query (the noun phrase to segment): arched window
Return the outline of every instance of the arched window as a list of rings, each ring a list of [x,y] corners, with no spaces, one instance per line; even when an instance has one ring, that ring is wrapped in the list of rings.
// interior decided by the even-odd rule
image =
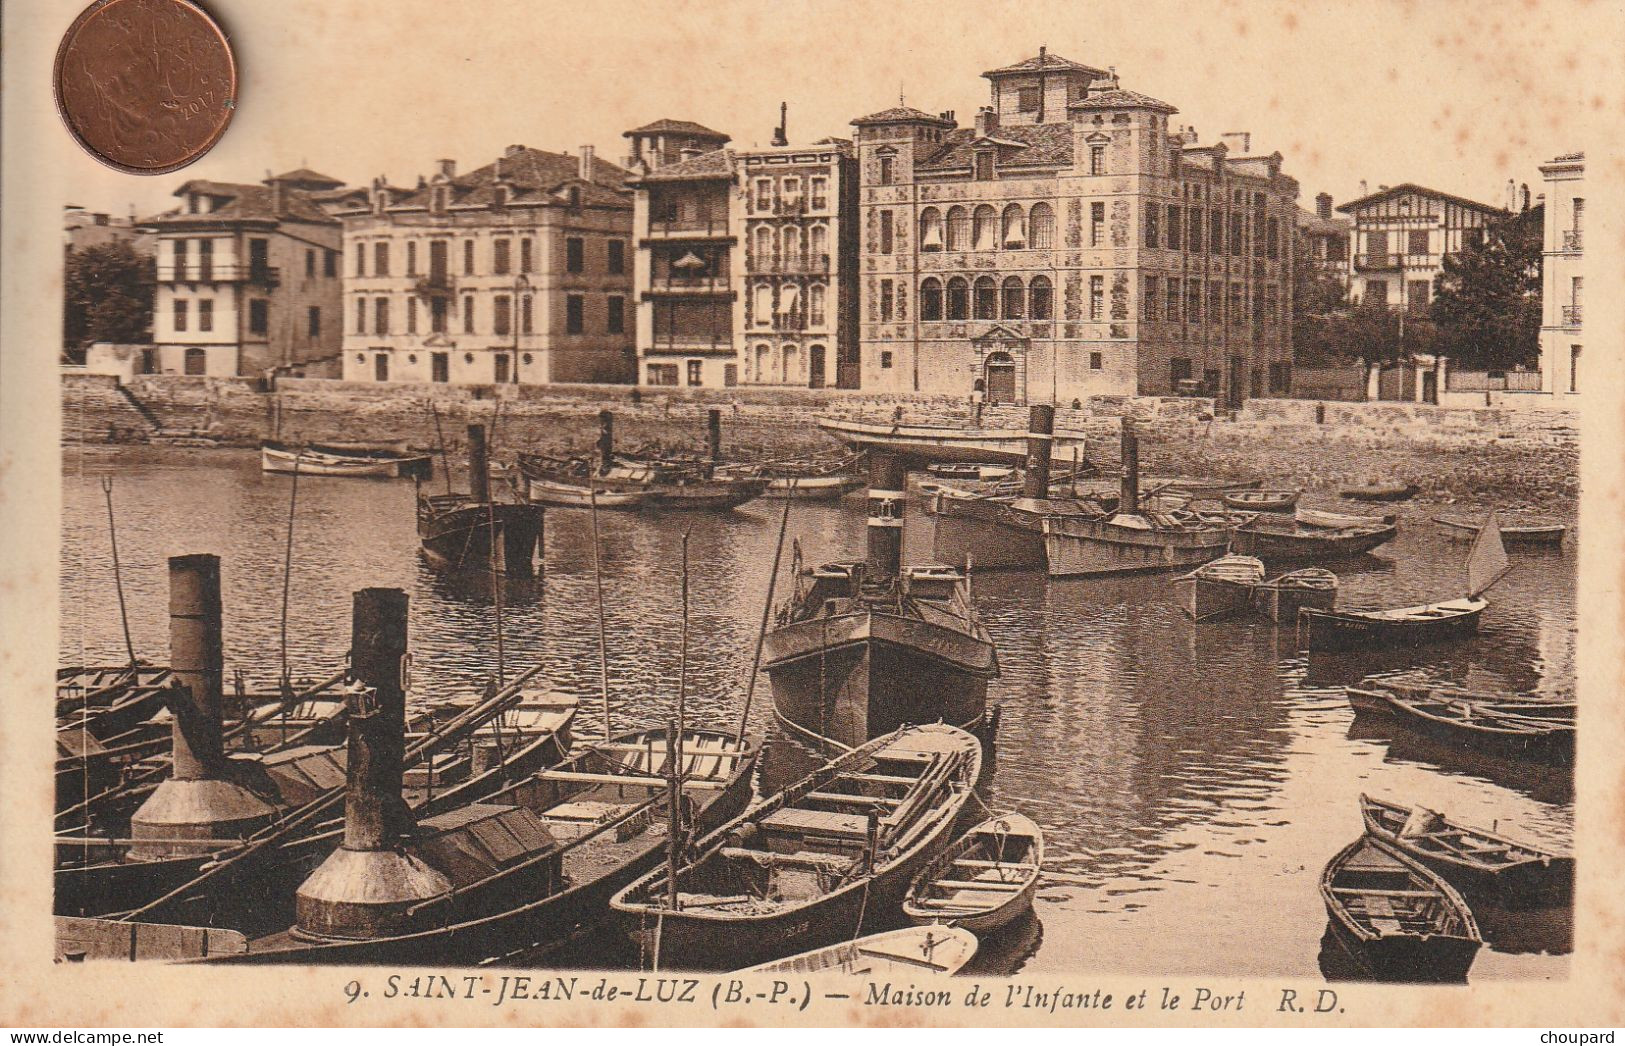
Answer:
[[[985,250],[992,250],[996,248],[996,235],[997,213],[992,206],[983,204],[975,209],[974,216],[973,243],[972,249],[980,251]]]
[[[950,209],[947,216],[945,249],[949,251],[962,251],[970,248],[971,221],[969,212],[963,207],[955,206]]]
[[[781,248],[785,266],[790,267],[792,258],[800,256],[803,250],[802,237],[799,227],[792,225],[784,228],[781,233]]]
[[[808,321],[810,326],[822,326],[826,321],[826,287],[821,284],[813,284],[808,291]]]
[[[1028,316],[1034,320],[1052,320],[1053,300],[1052,284],[1046,276],[1038,275],[1033,278],[1028,289]]]
[[[765,344],[758,344],[755,349],[755,380],[762,383],[767,383],[771,381],[771,348]]]
[[[1009,276],[1002,283],[1002,314],[1005,319],[1019,319],[1023,318],[1025,302],[1025,288],[1021,279],[1015,276]]]
[[[974,286],[974,318],[981,320],[990,320],[997,319],[998,301],[997,285],[992,276],[982,276],[977,279]]]
[[[942,320],[943,298],[943,290],[941,282],[933,277],[925,280],[921,285],[919,298],[920,320],[925,321],[938,321]]]
[[[755,262],[759,271],[771,264],[773,252],[773,230],[769,225],[757,225],[754,235],[755,240],[754,245]]]
[[[1012,203],[1005,208],[1002,217],[1002,233],[1001,242],[1004,247],[1017,249],[1026,247],[1027,235],[1025,213],[1020,205]]]
[[[772,321],[772,288],[770,284],[762,283],[755,287],[753,297],[753,323],[759,326],[768,326]]]
[[[952,320],[964,320],[968,318],[969,312],[969,286],[965,278],[956,276],[950,279],[947,286],[947,319]]]
[[[941,214],[935,207],[927,207],[922,211],[920,219],[920,247],[922,251],[940,251],[944,248],[943,231],[943,226]]]
[[[811,227],[809,252],[813,260],[820,262],[823,267],[827,267],[828,251],[828,227],[823,224],[817,224]]]
[[[1048,204],[1040,202],[1034,205],[1029,215],[1029,246],[1033,249],[1043,250],[1052,249],[1054,244],[1054,212]]]
[[[788,344],[783,347],[783,363],[784,367],[783,380],[784,384],[799,384],[802,379],[798,348],[792,344]]]

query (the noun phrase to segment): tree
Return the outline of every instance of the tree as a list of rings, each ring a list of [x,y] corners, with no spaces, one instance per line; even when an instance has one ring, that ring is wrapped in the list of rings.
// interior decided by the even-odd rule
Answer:
[[[1541,261],[1544,207],[1539,206],[1489,222],[1481,240],[1444,259],[1429,314],[1437,328],[1438,351],[1461,365],[1497,369],[1531,365],[1538,360],[1541,317]]]
[[[91,343],[99,341],[127,344],[149,343],[154,303],[155,265],[153,257],[139,253],[127,242],[116,241],[78,249],[69,248],[66,255],[64,299],[64,343],[69,352],[80,352]]]
[[[1299,364],[1314,365],[1333,361],[1342,355],[1336,350],[1333,329],[1339,316],[1348,309],[1344,278],[1329,264],[1313,254],[1308,236],[1299,235],[1294,238],[1294,253],[1292,311],[1294,358]]]

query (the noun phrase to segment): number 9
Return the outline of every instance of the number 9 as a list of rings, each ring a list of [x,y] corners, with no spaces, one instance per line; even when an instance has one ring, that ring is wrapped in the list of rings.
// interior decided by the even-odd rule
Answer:
[[[362,993],[361,983],[357,980],[353,980],[345,984],[343,990],[349,1002],[353,1004],[360,997]]]

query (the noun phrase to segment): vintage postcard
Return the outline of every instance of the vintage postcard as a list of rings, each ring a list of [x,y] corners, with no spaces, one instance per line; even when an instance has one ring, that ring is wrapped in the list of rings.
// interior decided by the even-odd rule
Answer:
[[[1600,3],[870,3],[209,0],[78,0],[6,6],[0,463],[6,1024],[21,1027],[244,1025],[1523,1025],[1574,1030],[1625,1020],[1620,612],[1620,12]]]

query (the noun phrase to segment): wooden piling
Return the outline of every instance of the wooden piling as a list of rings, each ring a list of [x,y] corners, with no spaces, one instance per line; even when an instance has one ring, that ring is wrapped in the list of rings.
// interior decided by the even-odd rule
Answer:
[[[606,472],[612,467],[614,459],[614,415],[609,409],[599,411],[599,428],[598,447],[600,472]]]
[[[1049,494],[1054,425],[1054,406],[1047,404],[1032,404],[1029,409],[1027,453],[1023,481],[1023,497],[1033,499],[1046,499]]]
[[[474,502],[482,503],[490,501],[489,463],[485,427],[480,424],[470,424],[467,429],[470,494]]]
[[[869,453],[869,479],[867,533],[867,569],[871,579],[880,580],[898,577],[901,568],[906,470],[902,457],[879,451]]]
[[[1138,459],[1137,436],[1134,419],[1126,414],[1122,419],[1121,436],[1121,461],[1122,471],[1118,512],[1128,514],[1137,514],[1139,510]]]

